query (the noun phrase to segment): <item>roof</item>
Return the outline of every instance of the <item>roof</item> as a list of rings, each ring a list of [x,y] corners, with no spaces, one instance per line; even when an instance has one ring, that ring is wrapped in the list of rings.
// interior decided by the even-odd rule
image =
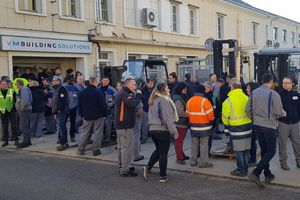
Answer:
[[[280,16],[276,14],[260,9],[253,6],[241,0],[222,0],[222,1],[239,6],[248,10],[252,11],[265,15],[273,17],[279,17],[288,21],[299,24],[300,26],[300,22],[295,21],[282,16]]]

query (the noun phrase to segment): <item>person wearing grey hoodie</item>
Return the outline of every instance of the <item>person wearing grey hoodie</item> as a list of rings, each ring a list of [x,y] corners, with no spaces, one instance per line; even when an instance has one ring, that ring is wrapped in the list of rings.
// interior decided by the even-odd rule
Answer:
[[[30,125],[29,127],[30,122],[30,118],[32,111],[32,95],[30,90],[28,87],[24,86],[24,82],[21,80],[17,80],[16,83],[17,88],[19,92],[18,93],[16,98],[16,102],[15,106],[18,113],[20,125],[20,129],[23,135],[23,142],[18,145],[19,148],[24,148],[30,146],[31,144]]]
[[[256,183],[259,187],[264,188],[265,186],[261,183],[260,178],[261,173],[264,172],[265,178],[265,183],[270,183],[275,177],[271,172],[269,163],[274,156],[276,152],[277,138],[277,134],[278,118],[281,117],[286,116],[286,112],[284,111],[280,96],[277,92],[271,89],[273,82],[273,76],[270,74],[265,74],[262,79],[263,85],[253,91],[248,100],[246,108],[246,112],[248,116],[253,122],[253,130],[257,136],[261,149],[261,153],[262,157],[256,168],[248,175],[249,179]]]
[[[159,182],[163,183],[167,181],[167,174],[166,174],[168,158],[168,153],[170,146],[171,138],[178,139],[178,132],[175,124],[178,120],[178,117],[176,107],[170,97],[169,92],[168,86],[165,84],[158,84],[151,94],[149,101],[149,110],[148,114],[149,120],[149,128],[150,134],[155,145],[156,149],[152,154],[148,163],[144,168],[144,177],[147,182],[148,178],[148,173],[153,167],[157,161],[159,161],[160,173],[160,177]]]

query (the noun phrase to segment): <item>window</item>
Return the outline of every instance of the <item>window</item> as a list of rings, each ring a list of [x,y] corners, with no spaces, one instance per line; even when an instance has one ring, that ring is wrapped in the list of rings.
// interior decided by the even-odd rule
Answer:
[[[225,38],[224,29],[224,21],[225,15],[218,14],[217,29],[218,39],[223,39]]]
[[[292,44],[295,44],[295,32],[291,32],[291,40]]]
[[[275,27],[273,29],[273,40],[278,40],[278,29],[279,28]]]
[[[197,10],[193,8],[191,8],[189,9],[190,25],[190,35],[196,35],[197,33],[197,27],[196,23],[197,19]]]
[[[282,32],[282,40],[283,42],[287,42],[287,30],[283,29]]]
[[[17,10],[19,11],[23,11],[37,13],[45,13],[45,9],[44,11],[43,6],[46,6],[44,0],[17,0],[16,5]]]
[[[157,14],[157,17],[156,17],[158,20],[158,29],[161,29],[160,23],[161,25],[160,20],[160,10],[159,1],[161,0],[150,0],[150,8],[155,10]]]
[[[266,25],[266,40],[269,40],[269,27],[270,26]]]
[[[125,11],[124,9],[126,21],[126,25],[132,26],[136,26],[137,25],[136,21],[137,22],[136,18],[137,16],[136,10],[137,10],[136,8],[137,4],[136,0],[125,0]]]
[[[104,22],[113,23],[113,9],[114,1],[112,0],[96,0],[96,21],[100,22]]]
[[[60,2],[61,12],[61,16],[65,17],[69,17],[74,18],[83,19],[83,1],[81,0],[61,0]]]
[[[178,15],[178,5],[174,3],[172,3],[171,6],[171,31],[174,32],[178,32],[178,18],[179,20]]]
[[[253,44],[257,45],[255,44],[257,44],[258,30],[258,24],[257,23],[253,23],[252,25],[253,27]]]

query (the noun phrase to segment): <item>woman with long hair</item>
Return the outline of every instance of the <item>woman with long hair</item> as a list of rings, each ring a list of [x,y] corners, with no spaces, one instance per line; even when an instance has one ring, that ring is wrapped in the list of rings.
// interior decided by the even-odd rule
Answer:
[[[186,104],[188,100],[188,87],[186,83],[182,82],[181,81],[175,89],[175,93],[172,99],[176,107],[178,116],[179,118],[178,122],[176,122],[176,124],[179,136],[177,140],[175,140],[175,150],[178,164],[185,164],[185,160],[186,160],[190,159],[184,154],[183,147],[183,143],[186,136],[187,130],[189,123],[186,113]]]
[[[256,157],[257,145],[256,140],[256,136],[255,131],[253,131],[251,137],[251,143],[250,156],[248,165],[249,167],[253,167],[256,166],[257,161]],[[246,90],[247,96],[250,96],[253,91],[259,87],[259,84],[255,82],[248,82],[246,85]],[[249,99],[249,101],[252,101],[252,99]]]
[[[167,181],[167,174],[166,174],[168,158],[168,153],[170,146],[171,138],[178,139],[178,132],[175,124],[178,120],[178,117],[175,105],[170,97],[168,85],[164,84],[158,84],[153,91],[149,99],[149,110],[148,114],[149,118],[149,131],[156,148],[152,154],[148,163],[144,168],[144,177],[147,182],[148,178],[148,173],[153,167],[157,161],[159,161],[160,175],[159,182],[163,183]]]

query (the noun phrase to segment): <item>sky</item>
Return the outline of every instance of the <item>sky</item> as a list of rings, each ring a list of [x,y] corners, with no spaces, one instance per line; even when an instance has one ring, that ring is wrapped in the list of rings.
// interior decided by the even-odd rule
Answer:
[[[298,0],[243,0],[243,1],[252,5],[256,7],[281,16],[300,22],[300,1]]]

